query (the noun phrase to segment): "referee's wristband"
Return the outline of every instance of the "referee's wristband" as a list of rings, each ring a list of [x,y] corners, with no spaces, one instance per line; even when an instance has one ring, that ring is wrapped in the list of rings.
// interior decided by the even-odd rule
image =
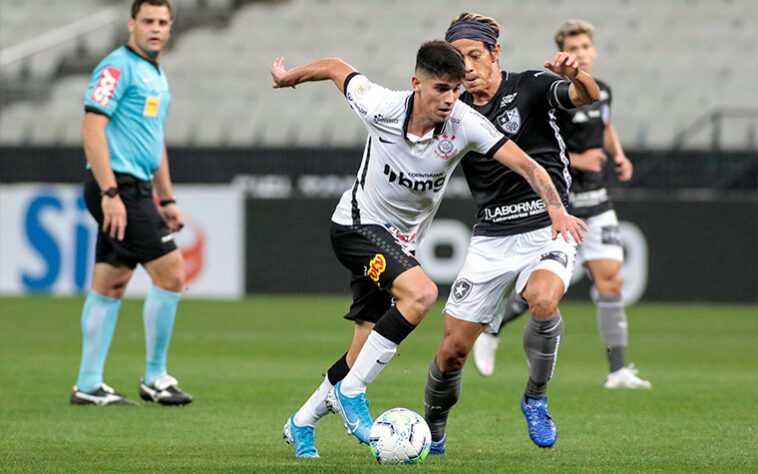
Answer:
[[[159,201],[159,205],[162,207],[164,207],[170,204],[176,204],[176,199],[172,197],[172,198]]]

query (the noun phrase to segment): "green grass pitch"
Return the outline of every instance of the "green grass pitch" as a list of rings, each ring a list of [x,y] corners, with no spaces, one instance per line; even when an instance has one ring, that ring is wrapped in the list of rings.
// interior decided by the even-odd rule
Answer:
[[[257,297],[234,302],[184,300],[180,306],[169,357],[169,370],[195,398],[194,404],[180,409],[143,404],[139,407],[74,407],[67,400],[79,367],[81,298],[0,298],[0,471],[343,472],[690,472],[758,472],[758,309],[754,306],[679,305],[639,305],[629,308],[630,338],[628,357],[654,385],[651,391],[613,391],[602,388],[607,366],[595,324],[594,306],[569,302],[561,306],[566,326],[555,375],[549,390],[550,407],[560,432],[555,449],[538,449],[529,441],[519,403],[527,373],[521,342],[523,319],[510,326],[502,341],[494,376],[485,380],[471,365],[466,368],[461,399],[448,423],[448,453],[415,466],[379,466],[366,448],[347,436],[338,417],[331,415],[319,422],[316,437],[320,460],[297,460],[280,436],[283,424],[321,382],[321,375],[345,349],[352,334],[351,324],[341,319],[348,303],[347,297]],[[401,346],[398,355],[368,390],[373,415],[398,405],[423,413],[422,399],[427,367],[441,340],[442,322],[439,304]],[[135,400],[145,360],[140,300],[125,300],[105,371],[105,382]]]

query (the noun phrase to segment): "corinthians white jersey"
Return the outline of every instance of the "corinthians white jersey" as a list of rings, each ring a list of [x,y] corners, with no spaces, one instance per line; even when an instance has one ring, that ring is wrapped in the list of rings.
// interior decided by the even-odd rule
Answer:
[[[456,101],[449,118],[421,138],[408,133],[408,126],[413,107],[414,95],[413,91],[392,91],[371,82],[363,75],[353,73],[345,79],[344,92],[352,109],[363,120],[369,134],[354,185],[343,194],[332,217],[333,222],[342,225],[381,225],[391,232],[411,250],[417,248],[439,206],[450,176],[455,167],[467,152],[473,151],[490,156],[509,140],[491,124],[488,119],[460,101]]]

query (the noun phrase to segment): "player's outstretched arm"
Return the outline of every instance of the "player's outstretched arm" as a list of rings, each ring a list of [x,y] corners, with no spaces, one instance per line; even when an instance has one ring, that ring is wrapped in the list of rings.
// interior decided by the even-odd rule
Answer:
[[[588,228],[583,221],[569,214],[563,205],[557,190],[545,169],[530,157],[512,141],[508,141],[494,154],[494,158],[521,175],[539,195],[546,206],[552,222],[552,238],[555,239],[560,234],[568,243],[570,234],[578,244],[583,241],[583,230],[587,232]]]
[[[588,74],[580,69],[578,61],[573,53],[561,52],[556,52],[552,60],[544,63],[544,67],[555,73],[564,77],[571,82],[569,92],[571,99],[575,106],[582,106],[591,104],[600,99],[600,92],[599,87],[593,78]]]
[[[344,82],[348,75],[356,70],[339,58],[328,58],[319,60],[286,70],[283,65],[284,59],[282,56],[274,60],[271,69],[271,74],[274,82],[272,87],[277,88],[293,87],[294,88],[299,84],[306,82],[328,80],[332,80],[340,91],[344,93]]]

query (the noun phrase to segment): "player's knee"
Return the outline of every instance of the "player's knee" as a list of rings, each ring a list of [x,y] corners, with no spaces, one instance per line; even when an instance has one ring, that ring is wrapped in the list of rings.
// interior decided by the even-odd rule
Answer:
[[[529,310],[531,315],[536,318],[541,319],[548,318],[555,314],[558,309],[558,300],[549,296],[541,295],[535,295],[531,300],[527,300],[529,304]]]
[[[418,312],[425,314],[429,311],[436,301],[438,294],[438,288],[430,279],[419,286],[414,293],[413,298],[413,304]]]
[[[622,289],[623,283],[623,278],[619,272],[612,275],[607,276],[604,278],[597,279],[595,283],[598,290],[599,294],[604,296],[609,295],[615,295],[620,294]]]
[[[155,286],[165,290],[178,293],[182,291],[185,285],[185,274],[183,269],[177,269],[163,274],[153,282]]]

